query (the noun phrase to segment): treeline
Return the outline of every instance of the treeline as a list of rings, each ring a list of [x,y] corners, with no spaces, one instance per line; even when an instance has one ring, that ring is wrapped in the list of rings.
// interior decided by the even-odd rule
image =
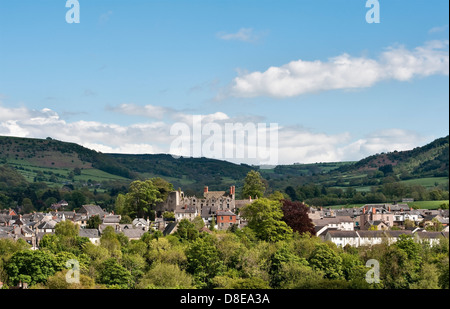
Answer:
[[[107,210],[114,210],[116,197],[121,193],[126,193],[128,189],[128,184],[118,181],[103,181],[98,189],[93,189],[89,185],[73,184],[64,185],[59,188],[50,187],[44,182],[39,181],[31,183],[26,181],[24,177],[13,168],[4,165],[0,165],[0,209],[6,209],[11,208],[23,214],[35,211],[48,211],[51,205],[62,200],[68,201],[69,207],[65,210],[76,210],[85,204],[94,204],[99,205]]]
[[[296,187],[288,186],[285,190],[285,194],[293,201],[303,201],[309,205],[314,206],[327,206],[353,204],[376,203],[401,202],[403,198],[412,198],[416,201],[443,200],[449,200],[449,195],[448,186],[442,185],[431,188],[427,188],[421,185],[407,185],[400,182],[388,182],[380,186],[372,187],[369,192],[359,191],[352,187],[346,188],[335,188],[322,185],[310,184],[300,185]]]

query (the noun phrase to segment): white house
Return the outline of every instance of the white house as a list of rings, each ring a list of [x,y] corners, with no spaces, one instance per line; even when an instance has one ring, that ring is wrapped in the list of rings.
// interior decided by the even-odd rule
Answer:
[[[339,217],[325,218],[327,217],[312,220],[316,227],[317,227],[316,231],[316,235],[319,236],[323,233],[326,233],[327,230],[349,231],[353,231],[354,229],[354,222],[352,218],[348,216],[337,216]]]
[[[92,243],[96,245],[100,244],[100,238],[99,231],[96,229],[79,229],[79,236],[82,237],[88,237],[91,242]]]
[[[197,207],[193,206],[188,206],[181,208],[177,208],[175,211],[175,220],[178,222],[182,220],[183,219],[187,219],[190,221],[192,221],[195,217],[199,215],[198,210],[197,212]]]
[[[333,230],[329,230],[326,235],[325,237],[325,241],[330,241],[336,244],[337,246],[344,247],[348,245],[355,247],[359,247],[359,239],[358,235],[356,231],[345,231]]]

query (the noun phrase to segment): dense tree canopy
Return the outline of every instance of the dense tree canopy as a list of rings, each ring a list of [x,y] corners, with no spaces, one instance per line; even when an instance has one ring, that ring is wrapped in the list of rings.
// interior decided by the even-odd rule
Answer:
[[[263,197],[266,190],[266,187],[261,176],[259,172],[253,170],[248,172],[244,180],[244,183],[242,191],[242,197],[243,199],[247,199],[250,197],[254,199]]]
[[[248,225],[256,234],[259,239],[269,241],[275,241],[289,239],[292,235],[292,229],[282,220],[283,214],[281,207],[281,202],[267,199],[265,198],[261,198],[246,206],[241,209],[241,216],[247,220],[248,220]]]

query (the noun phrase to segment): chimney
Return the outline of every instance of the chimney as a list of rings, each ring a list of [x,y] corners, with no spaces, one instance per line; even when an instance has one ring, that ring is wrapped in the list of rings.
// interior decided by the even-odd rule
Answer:
[[[376,214],[376,209],[374,206],[372,209],[372,213],[375,214]]]
[[[366,208],[364,206],[363,210],[363,214],[367,213],[366,212]]]
[[[235,195],[235,186],[232,186],[233,191],[233,195]]]
[[[204,193],[208,193],[208,186],[205,186],[204,189]]]

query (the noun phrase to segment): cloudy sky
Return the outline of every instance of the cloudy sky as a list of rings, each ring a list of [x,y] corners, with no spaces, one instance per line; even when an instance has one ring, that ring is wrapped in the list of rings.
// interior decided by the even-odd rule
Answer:
[[[200,154],[236,162],[257,163],[252,157],[226,156],[225,152],[207,152],[207,147],[221,140],[223,149],[240,148],[239,144],[226,142],[226,124],[250,124],[258,128],[256,135],[249,134],[244,146],[252,154],[252,140],[262,141],[260,132],[266,133],[266,145],[276,145],[278,164],[357,160],[376,153],[414,148],[449,134],[449,34],[448,1],[386,1],[380,0],[380,23],[367,23],[365,0],[238,0],[172,0],[168,1],[114,0],[80,0],[80,23],[67,24],[65,0],[22,0],[0,2],[0,135],[40,138],[50,137],[79,144],[103,152],[128,153],[171,153],[177,142],[188,140],[190,154],[195,156],[198,143],[204,147]],[[270,144],[270,124],[277,124],[277,144]],[[191,135],[177,135],[174,128],[181,123]],[[200,141],[193,138],[199,127],[203,132]],[[210,136],[221,137],[211,144]]]

